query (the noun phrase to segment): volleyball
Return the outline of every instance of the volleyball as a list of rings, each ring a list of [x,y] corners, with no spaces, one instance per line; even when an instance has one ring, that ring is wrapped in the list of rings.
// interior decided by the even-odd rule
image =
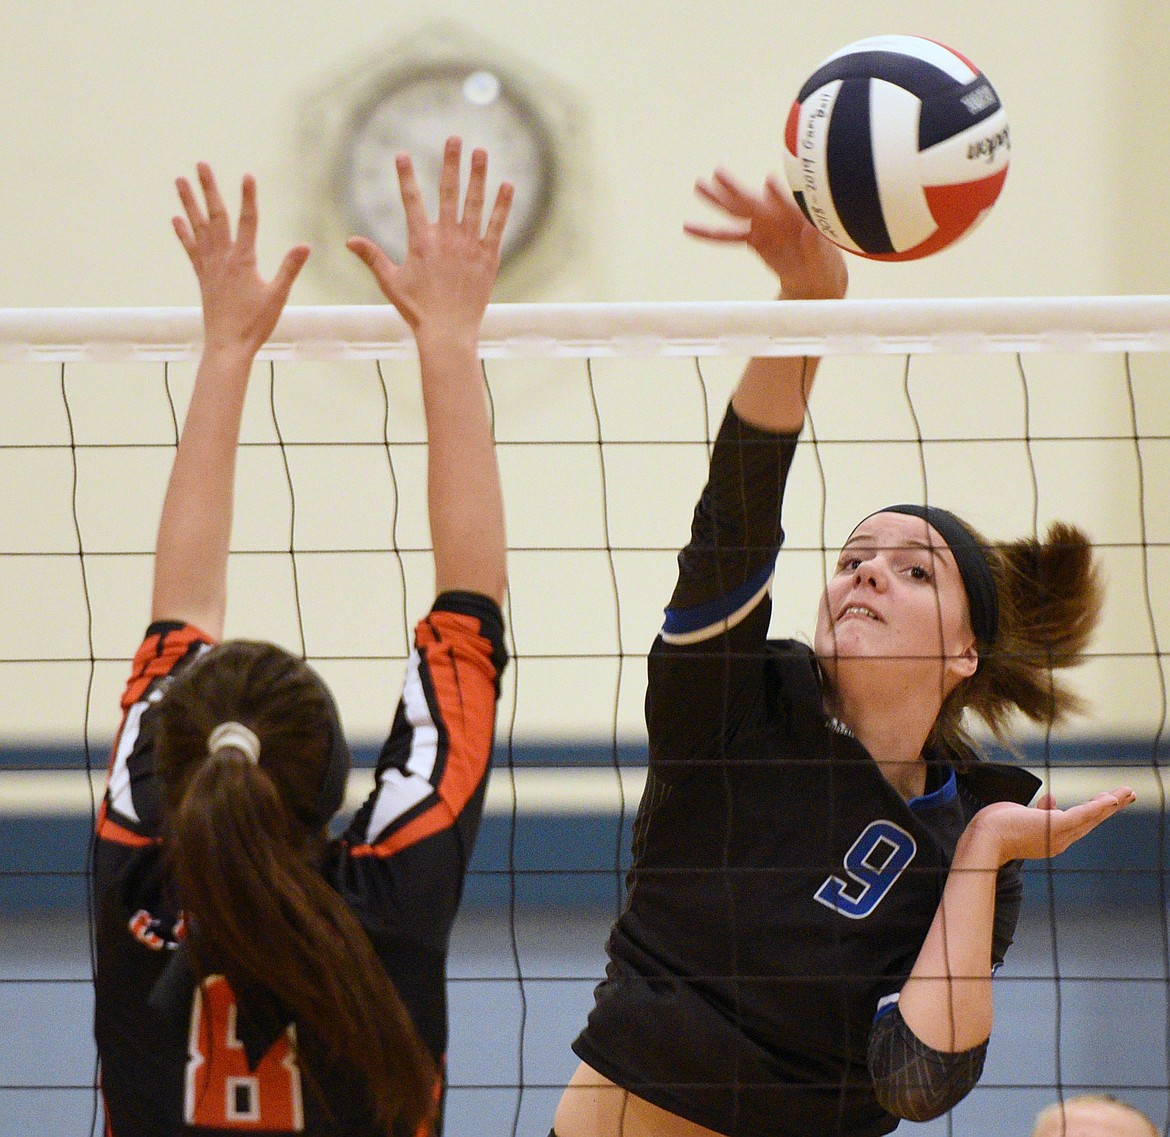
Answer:
[[[789,111],[785,134],[785,173],[800,208],[821,233],[844,250],[876,260],[902,261],[920,258],[942,250],[973,229],[994,205],[1006,178],[1011,153],[1007,116],[991,83],[969,59],[953,49],[923,37],[894,35],[868,38],[847,45],[823,61],[804,84]]]

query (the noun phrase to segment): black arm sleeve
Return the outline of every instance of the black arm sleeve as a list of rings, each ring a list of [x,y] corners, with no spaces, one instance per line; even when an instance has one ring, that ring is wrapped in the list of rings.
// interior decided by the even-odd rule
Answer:
[[[1023,892],[1021,861],[1012,861],[1001,867],[997,876],[995,912],[993,930],[992,961],[993,972],[1003,963],[1008,949],[1013,941],[1022,902]]]
[[[650,763],[658,775],[669,780],[693,768],[693,762],[719,757],[727,740],[755,704],[762,680],[771,607],[769,591],[776,557],[783,539],[780,511],[785,484],[796,446],[797,436],[773,434],[747,425],[729,407],[713,447],[708,481],[694,513],[690,541],[678,556],[679,575],[662,630],[649,657],[646,710],[650,741]]]
[[[679,577],[668,611],[675,612],[723,602],[765,570],[770,570],[783,541],[780,513],[784,489],[797,441],[797,435],[769,433],[745,423],[729,405],[712,450],[708,481],[695,510],[690,541],[679,555]]]
[[[868,1066],[878,1101],[885,1110],[897,1117],[916,1122],[924,1122],[940,1116],[950,1110],[973,1089],[982,1073],[988,1045],[987,1041],[971,1049],[955,1053],[937,1051],[923,1043],[909,1028],[896,1004],[876,1020],[871,1030],[868,1048]]]

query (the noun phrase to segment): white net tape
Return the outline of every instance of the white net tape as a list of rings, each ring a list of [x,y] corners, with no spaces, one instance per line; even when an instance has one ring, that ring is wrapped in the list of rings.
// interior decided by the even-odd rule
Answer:
[[[586,304],[514,304],[489,306],[482,326],[481,349],[485,358],[544,356],[555,357],[957,353],[1043,351],[1158,351],[1170,348],[1170,297],[1164,296],[810,301],[797,304],[774,302]],[[201,336],[200,312],[195,308],[118,308],[110,309],[0,309],[0,361],[183,360],[197,355]],[[413,341],[403,320],[388,306],[288,307],[260,358],[277,360],[401,358],[414,355]]]

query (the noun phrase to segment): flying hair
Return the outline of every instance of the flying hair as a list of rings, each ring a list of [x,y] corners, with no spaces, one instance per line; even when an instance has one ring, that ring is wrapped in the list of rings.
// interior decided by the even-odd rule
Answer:
[[[985,553],[994,580],[999,607],[999,629],[994,644],[980,651],[980,665],[974,675],[960,682],[944,701],[929,740],[956,766],[969,764],[974,743],[963,721],[965,711],[982,719],[1000,742],[1007,744],[1011,717],[1018,711],[1032,721],[1049,727],[1084,709],[1083,701],[1056,672],[1080,664],[1100,616],[1104,595],[1101,572],[1087,535],[1075,525],[1054,521],[1043,540],[1028,538],[1002,543],[990,542],[966,522],[961,522]]]

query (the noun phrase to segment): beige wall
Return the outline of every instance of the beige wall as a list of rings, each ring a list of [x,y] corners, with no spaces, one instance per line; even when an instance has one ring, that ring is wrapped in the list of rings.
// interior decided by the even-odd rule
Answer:
[[[0,5],[0,123],[0,307],[186,305],[197,300],[191,273],[170,229],[174,177],[206,157],[230,184],[248,169],[260,179],[263,263],[316,230],[306,172],[321,162],[299,139],[304,105],[331,83],[440,17],[495,46],[578,103],[583,128],[575,145],[572,250],[514,300],[764,299],[773,289],[767,274],[742,251],[706,247],[683,237],[682,222],[705,216],[692,194],[693,179],[723,164],[755,184],[778,165],[787,104],[815,63],[846,41],[891,30],[926,34],[960,48],[988,73],[1009,112],[1015,150],[1005,192],[984,227],[951,251],[901,267],[852,262],[855,297],[1170,292],[1163,183],[1170,160],[1164,63],[1170,8],[1158,0],[1070,0],[1057,10],[1049,4],[829,0],[814,6],[661,0],[560,0],[556,3],[123,3],[51,2]],[[1084,442],[1040,453],[1041,516],[1074,515],[1102,542],[1134,542],[1140,526],[1132,445]],[[546,556],[516,559],[513,589],[523,652],[570,650],[576,641],[546,642],[547,628],[589,626],[577,649],[613,651],[606,562]],[[1117,658],[1096,663],[1085,682],[1102,710],[1095,727],[1141,731],[1158,718],[1156,670],[1120,657],[1148,647],[1139,556],[1110,551],[1110,622],[1101,641]],[[1025,450],[1017,443],[1008,455],[940,448],[927,459],[931,487],[995,536],[1027,532],[1032,520]],[[1013,360],[917,362],[922,413],[942,433],[981,434],[990,408],[996,428],[1018,433],[1023,415]],[[1120,362],[1029,361],[1034,432],[1127,432],[1129,410]],[[90,455],[81,509],[88,544],[148,549],[165,476],[165,452],[110,460]],[[537,544],[554,519],[563,545],[597,530],[596,502],[578,494],[596,457],[549,453],[539,471],[517,450],[504,458],[514,541]],[[580,364],[497,369],[504,435],[586,437],[593,428]],[[909,435],[898,360],[861,366],[838,360],[827,367],[816,407],[823,436]],[[401,637],[397,586],[372,566],[341,602],[322,561],[301,582],[321,598],[307,617],[310,654]],[[702,472],[702,452],[691,449],[662,459],[670,467],[614,469],[615,525],[668,546],[681,539]],[[5,452],[7,541],[70,548],[69,456]],[[612,667],[563,662],[522,678],[520,733],[605,729],[614,694]],[[170,437],[156,369],[76,371],[74,406],[91,437]],[[23,599],[0,617],[0,656],[51,631],[77,651],[76,566],[58,562],[45,572],[24,560],[0,565],[7,592]],[[616,419],[692,437],[702,422],[688,363],[640,366],[612,383]],[[881,472],[844,450],[829,458],[828,543],[863,509],[917,490],[918,458],[913,447],[891,450]],[[61,440],[65,429],[53,369],[0,368],[0,441]],[[92,564],[99,655],[125,652],[142,615],[148,565],[142,557]],[[295,640],[287,576],[242,559],[233,566],[233,632]],[[37,700],[36,670],[20,664],[18,696],[0,703],[0,726],[9,736],[75,734],[87,669],[70,671],[67,691]],[[623,607],[623,648],[644,651],[670,580],[670,556],[626,557],[618,568],[631,593]],[[374,541],[381,526],[315,500],[321,478],[364,488],[368,472],[337,457],[300,480],[301,526],[317,518],[323,540]],[[244,461],[237,543],[281,549],[288,503],[280,470],[264,468],[250,481]],[[376,731],[393,676],[377,665],[330,665],[360,733]],[[367,372],[352,385],[332,385],[329,431],[367,437],[379,397]],[[301,305],[367,301],[320,250],[292,297]],[[776,621],[784,634],[811,627],[820,560],[795,555],[789,565],[795,595]],[[1144,430],[1168,434],[1163,367],[1144,359],[1137,370]],[[1170,460],[1147,446],[1147,503],[1159,538]],[[284,409],[309,431],[320,426],[321,388],[294,381]],[[98,667],[97,734],[108,728],[122,664]],[[632,664],[618,697],[622,730],[638,730],[641,678]],[[819,517],[799,512],[788,526],[794,545],[819,542]],[[408,565],[408,604],[417,611],[428,589],[425,558]],[[271,438],[263,389],[256,390],[245,437]],[[410,375],[394,401],[407,434],[418,425]],[[732,368],[715,363],[711,414],[718,416]],[[796,485],[819,501],[814,465],[805,463]],[[1170,608],[1155,560],[1157,611]],[[566,591],[575,597],[567,616],[556,605]],[[181,406],[186,371],[174,370]]]
[[[587,124],[579,158],[590,185],[578,255],[526,299],[743,299],[767,295],[771,283],[743,255],[700,247],[680,235],[682,221],[702,215],[691,194],[692,180],[723,163],[755,183],[778,164],[786,108],[805,75],[828,52],[856,37],[908,30],[950,42],[975,59],[996,85],[1010,115],[1015,151],[1005,193],[980,235],[935,260],[898,268],[857,266],[855,295],[925,295],[1087,293],[1166,290],[1167,255],[1162,188],[1167,148],[1164,54],[1170,16],[1160,0],[1071,0],[1057,8],[1034,1],[983,4],[837,0],[809,6],[693,0],[560,0],[556,3],[285,2],[215,3],[49,1],[5,4],[0,12],[4,67],[0,168],[5,172],[0,244],[0,305],[128,305],[192,303],[195,292],[167,222],[173,208],[172,178],[206,157],[232,182],[247,168],[260,178],[268,255],[307,235],[297,135],[300,109],[323,86],[436,19],[452,20],[575,94]],[[308,276],[293,302],[342,301],[327,278]]]

